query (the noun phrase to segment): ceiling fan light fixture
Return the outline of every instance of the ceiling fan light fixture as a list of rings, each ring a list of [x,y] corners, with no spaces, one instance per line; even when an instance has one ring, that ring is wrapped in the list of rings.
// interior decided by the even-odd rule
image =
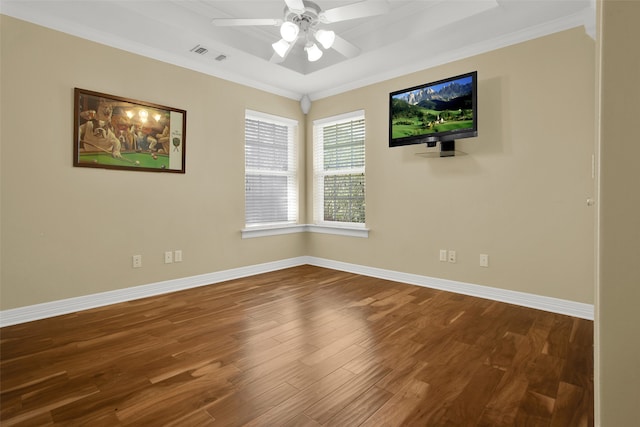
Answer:
[[[326,50],[332,47],[335,40],[335,32],[331,30],[326,30],[320,29],[315,32],[315,37]]]
[[[285,41],[290,42],[294,41],[297,37],[299,32],[299,27],[293,22],[287,21],[281,24],[280,33],[282,37]]]
[[[321,58],[323,54],[322,50],[314,43],[309,42],[305,47],[305,50],[307,53],[308,60],[311,62],[314,62]]]
[[[283,39],[281,39],[277,42],[272,44],[272,46],[274,50],[280,57],[284,58],[286,54],[290,47],[290,43]]]

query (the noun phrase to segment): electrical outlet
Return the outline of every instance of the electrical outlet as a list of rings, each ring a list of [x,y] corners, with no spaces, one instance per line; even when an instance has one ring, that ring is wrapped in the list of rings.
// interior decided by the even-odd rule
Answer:
[[[448,262],[452,263],[456,263],[456,251],[454,250],[449,250],[448,253]]]
[[[135,268],[141,268],[142,264],[142,259],[141,255],[133,255],[132,260],[132,267]]]
[[[481,267],[489,267],[489,255],[485,254],[480,254],[479,263]]]
[[[171,251],[166,251],[164,254],[164,260],[165,264],[173,263],[173,252]]]
[[[447,260],[447,250],[445,249],[441,249],[439,252],[439,261],[444,262],[448,261]]]
[[[182,250],[175,250],[174,253],[174,262],[182,262]]]

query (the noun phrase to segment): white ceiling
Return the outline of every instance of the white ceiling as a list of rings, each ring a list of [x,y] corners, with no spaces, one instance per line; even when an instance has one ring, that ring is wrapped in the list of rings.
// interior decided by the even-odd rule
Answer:
[[[595,0],[387,0],[391,11],[384,15],[358,19],[323,25],[362,50],[358,56],[348,59],[334,50],[328,50],[318,62],[308,63],[302,45],[296,45],[283,64],[270,62],[273,52],[271,44],[280,38],[278,27],[218,27],[211,24],[212,18],[283,18],[285,0],[36,0],[0,0],[0,13],[104,44],[295,99],[307,94],[312,100],[491,50],[578,26],[584,26],[588,34],[595,38]],[[356,3],[360,0],[314,0],[324,10]],[[208,50],[203,56],[192,51],[197,45]],[[226,60],[215,60],[219,55],[226,55]]]

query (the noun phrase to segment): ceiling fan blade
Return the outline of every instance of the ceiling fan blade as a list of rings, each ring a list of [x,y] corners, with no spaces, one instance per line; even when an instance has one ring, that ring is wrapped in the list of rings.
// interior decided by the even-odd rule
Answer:
[[[293,11],[291,12],[301,13],[305,11],[305,6],[303,2],[303,0],[285,0],[285,2],[289,10]]]
[[[360,48],[356,47],[356,46],[337,35],[336,34],[332,48],[344,56],[348,58],[352,58],[359,55],[361,51]]]
[[[272,19],[266,18],[266,19],[244,18],[214,18],[212,21],[213,24],[217,26],[277,26],[282,24],[282,19]]]
[[[339,7],[338,7],[321,12],[319,18],[322,23],[330,23],[378,15],[384,14],[390,12],[390,7],[387,1],[377,0],[370,0]]]

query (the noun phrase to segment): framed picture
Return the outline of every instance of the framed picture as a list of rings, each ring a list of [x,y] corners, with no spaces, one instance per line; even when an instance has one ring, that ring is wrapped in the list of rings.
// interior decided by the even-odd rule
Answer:
[[[74,166],[83,167],[161,172],[185,173],[186,111],[174,108],[86,90],[74,88]]]

